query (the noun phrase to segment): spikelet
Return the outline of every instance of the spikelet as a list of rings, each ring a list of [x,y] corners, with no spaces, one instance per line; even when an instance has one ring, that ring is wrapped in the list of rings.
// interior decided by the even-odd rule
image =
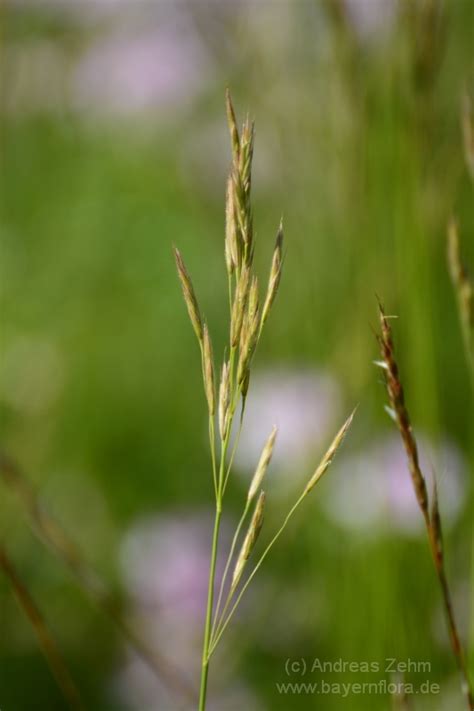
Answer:
[[[275,245],[266,297],[262,312],[261,329],[267,319],[272,305],[275,299],[278,289],[281,277],[282,263],[283,230],[282,221],[280,222]]]
[[[226,89],[226,110],[232,149],[233,158],[235,163],[238,164],[240,148],[240,142],[235,113],[229,89]]]
[[[351,425],[356,410],[353,411],[336,435],[331,444],[314,473],[307,484],[304,491],[304,495],[309,494],[316,484],[322,477],[324,475],[331,464],[337,451],[341,445],[349,428]]]
[[[239,345],[241,332],[249,293],[250,279],[250,269],[246,264],[243,267],[238,281],[231,314],[231,347],[235,348]]]
[[[227,183],[226,202],[226,222],[225,245],[225,251],[227,273],[231,276],[236,268],[240,268],[241,252],[239,241],[239,234],[236,223],[234,203],[234,196],[232,183],[232,179],[230,176]]]
[[[229,362],[223,362],[219,393],[219,409],[218,414],[220,435],[222,440],[225,440],[228,432],[230,408],[230,367]]]
[[[199,308],[191,280],[181,255],[178,249],[174,247],[174,252],[177,269],[182,288],[184,298],[187,308],[189,316],[198,340],[202,343],[203,337],[203,332],[202,321]]]
[[[438,490],[436,480],[434,481],[433,494],[431,507],[430,524],[430,533],[432,540],[434,562],[437,570],[441,570],[443,566],[443,543],[441,517],[439,510]]]
[[[277,433],[277,427],[274,426],[264,446],[256,469],[249,488],[247,499],[248,502],[252,501],[255,495],[260,488],[271,460]]]
[[[213,357],[212,346],[207,324],[204,324],[203,337],[203,373],[205,392],[208,404],[209,414],[212,416],[215,412],[215,383]]]
[[[407,456],[410,472],[418,503],[426,521],[429,521],[429,515],[428,496],[426,483],[420,468],[417,444],[413,432],[408,412],[405,404],[403,387],[400,380],[398,368],[395,358],[391,327],[380,302],[379,305],[379,312],[381,328],[381,335],[378,339],[381,351],[382,359],[386,366],[384,372],[390,407],[394,414],[404,445]]]
[[[238,362],[237,380],[240,386],[246,380],[247,372],[249,369],[251,360],[258,342],[259,330],[259,308],[258,281],[256,276],[254,276],[251,283],[247,305],[240,336],[239,363]]]
[[[254,128],[247,118],[243,126],[240,142],[240,150],[238,162],[234,162],[231,174],[233,191],[235,212],[241,240],[243,248],[243,259],[247,266],[251,264],[253,257],[253,224],[250,198],[251,186],[251,176],[253,152],[254,134]]]
[[[260,533],[263,524],[265,501],[265,493],[261,491],[246,535],[236,562],[231,583],[231,591],[234,591],[240,581],[242,574]]]
[[[242,128],[239,163],[239,171],[243,188],[245,199],[248,200],[251,188],[251,175],[253,155],[254,145],[254,123],[250,121],[248,115]]]

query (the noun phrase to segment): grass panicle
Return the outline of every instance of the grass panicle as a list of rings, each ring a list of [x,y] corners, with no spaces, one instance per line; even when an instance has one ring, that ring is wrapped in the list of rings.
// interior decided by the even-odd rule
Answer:
[[[203,368],[205,392],[209,410],[209,414],[213,416],[215,412],[215,386],[214,365],[212,345],[207,324],[204,324],[203,335]]]
[[[263,525],[264,510],[265,504],[265,493],[261,491],[246,535],[243,542],[239,555],[237,559],[232,577],[231,586],[231,591],[234,592],[240,580],[246,564],[256,543]]]
[[[455,617],[451,593],[447,578],[443,548],[441,522],[436,483],[434,489],[430,508],[427,486],[420,468],[417,445],[405,402],[403,389],[395,356],[391,326],[382,306],[379,302],[379,313],[381,333],[378,339],[382,357],[383,369],[390,406],[394,413],[397,425],[404,445],[410,472],[418,504],[424,519],[432,558],[440,587],[452,651],[461,676],[462,690],[469,710],[474,711],[474,698],[465,656]]]
[[[248,502],[252,501],[261,486],[271,460],[276,439],[277,433],[277,428],[274,426],[264,446],[256,469],[249,488],[247,498]]]
[[[336,453],[343,441],[352,423],[356,410],[355,408],[336,435],[329,448],[307,484],[304,491],[304,495],[308,495],[317,483],[327,471],[333,460]]]
[[[191,279],[185,265],[182,257],[178,249],[174,247],[174,252],[177,269],[183,293],[184,298],[188,311],[191,322],[199,342],[202,343],[203,339],[203,326],[200,312]]]
[[[261,327],[262,329],[267,319],[277,294],[281,278],[283,258],[282,252],[283,246],[283,224],[281,220],[277,234],[273,256],[270,273],[266,296],[262,312]]]
[[[253,219],[251,202],[252,168],[255,135],[253,122],[247,117],[239,132],[231,96],[226,92],[226,108],[231,147],[231,162],[226,193],[224,252],[229,294],[229,342],[222,366],[219,388],[217,412],[218,447],[216,447],[216,416],[214,364],[209,329],[202,320],[192,284],[179,251],[175,250],[176,263],[189,316],[201,344],[202,368],[209,413],[209,433],[215,496],[215,511],[209,570],[208,596],[204,626],[199,703],[199,711],[206,709],[209,662],[245,591],[268,553],[281,534],[296,509],[328,468],[352,420],[353,414],[338,434],[309,483],[287,515],[281,527],[273,537],[250,574],[240,587],[251,554],[263,525],[265,494],[261,491],[235,561],[233,556],[238,549],[241,534],[253,502],[261,486],[270,462],[276,438],[276,427],[271,433],[264,447],[251,482],[240,519],[234,534],[221,580],[216,605],[214,599],[217,556],[224,496],[240,434],[250,380],[251,365],[261,337],[263,328],[275,299],[281,279],[283,260],[283,228],[280,222],[272,258],[268,286],[263,306],[260,310],[258,279],[254,271]],[[236,410],[240,401],[241,405],[240,423],[231,448],[231,437]],[[233,570],[229,584],[227,580],[233,564]]]

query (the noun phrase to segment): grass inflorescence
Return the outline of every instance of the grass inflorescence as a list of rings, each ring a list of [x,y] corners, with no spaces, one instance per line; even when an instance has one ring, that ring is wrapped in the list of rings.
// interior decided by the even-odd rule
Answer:
[[[461,676],[463,693],[470,711],[474,710],[474,697],[467,666],[465,654],[458,629],[453,606],[452,595],[447,576],[437,486],[435,481],[430,501],[426,480],[420,468],[418,448],[405,400],[404,391],[395,354],[390,317],[385,314],[383,307],[379,302],[379,312],[381,332],[378,338],[382,360],[376,363],[383,369],[389,401],[389,412],[396,423],[402,439],[417,501],[425,523],[431,553],[440,588],[452,651]]]
[[[215,498],[215,513],[211,552],[207,606],[204,630],[199,707],[200,711],[206,709],[208,674],[210,660],[249,585],[296,510],[327,470],[352,421],[353,413],[346,421],[278,529],[248,574],[247,569],[263,527],[266,497],[262,487],[271,458],[277,434],[276,427],[271,431],[256,467],[231,544],[220,585],[216,604],[213,603],[220,527],[225,493],[244,415],[247,395],[250,386],[252,362],[278,293],[283,267],[283,223],[278,225],[265,295],[261,298],[258,278],[254,271],[254,236],[251,198],[252,168],[255,135],[253,122],[247,116],[239,132],[231,97],[227,91],[226,105],[231,147],[231,164],[226,191],[224,252],[229,294],[229,339],[221,366],[216,369],[209,329],[202,317],[191,279],[180,252],[175,248],[176,266],[189,316],[200,347],[204,388],[208,407],[210,447]],[[240,404],[240,415],[237,434],[231,444],[234,421]],[[246,532],[239,547],[242,531],[246,525]],[[216,382],[216,372],[220,372],[220,383]],[[246,522],[252,508],[250,523]]]

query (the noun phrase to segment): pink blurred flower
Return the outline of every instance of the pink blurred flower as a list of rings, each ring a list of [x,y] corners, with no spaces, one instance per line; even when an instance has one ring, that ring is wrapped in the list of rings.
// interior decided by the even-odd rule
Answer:
[[[392,26],[395,19],[397,8],[397,0],[344,0],[347,15],[357,33],[363,38],[380,38],[381,34]]]
[[[341,392],[336,380],[327,373],[309,368],[300,369],[284,367],[275,368],[255,373],[252,377],[242,435],[236,457],[236,466],[248,474],[255,467],[265,442],[274,424],[279,428],[272,463],[272,478],[277,475],[280,483],[287,484],[296,477],[307,476],[308,472],[303,468],[309,458],[318,453],[327,444],[340,414]]]
[[[125,585],[132,603],[131,612],[144,638],[154,647],[183,669],[188,678],[198,679],[199,675],[202,637],[207,595],[208,573],[212,524],[211,515],[183,514],[163,515],[141,521],[129,531],[122,544],[121,561]],[[115,689],[129,709],[170,710],[176,708],[176,701],[171,698],[168,690],[142,660],[130,654],[115,680]],[[235,710],[242,708],[257,709],[253,697],[245,687],[225,687],[225,694],[222,690],[214,689],[215,696],[210,698],[209,708]],[[217,565],[216,588],[221,577],[230,540],[229,527],[224,520],[222,528],[223,537]],[[228,671],[233,668],[229,662],[226,666]]]
[[[204,47],[196,34],[189,29],[169,26],[137,33],[115,33],[100,38],[87,50],[78,63],[73,81],[74,102],[77,108],[93,116],[115,114],[126,116],[152,110],[162,113],[191,102],[211,77],[211,64]]]
[[[330,477],[322,501],[329,515],[339,524],[345,527],[364,530],[376,529],[389,524],[401,531],[411,535],[423,530],[423,520],[417,505],[402,443],[397,435],[393,434],[369,446],[365,451],[350,455],[341,454],[335,465],[342,476]],[[445,525],[455,520],[463,505],[466,486],[465,466],[459,451],[449,443],[436,447],[425,437],[418,437],[421,466],[430,488],[432,471],[436,471],[442,516]]]

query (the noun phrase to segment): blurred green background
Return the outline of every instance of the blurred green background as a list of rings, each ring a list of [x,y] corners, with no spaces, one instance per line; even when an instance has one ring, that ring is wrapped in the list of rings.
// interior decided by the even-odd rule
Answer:
[[[280,695],[275,683],[286,681],[286,659],[380,661],[388,657],[430,661],[430,673],[408,672],[405,680],[439,682],[441,694],[415,698],[413,709],[463,709],[441,615],[439,595],[423,532],[403,525],[389,513],[398,500],[372,453],[375,445],[394,435],[376,367],[376,293],[399,318],[393,326],[413,424],[433,446],[448,442],[460,467],[447,539],[449,569],[461,628],[468,634],[473,592],[471,583],[474,452],[473,398],[445,256],[446,219],[458,215],[466,262],[474,265],[473,187],[464,163],[459,98],[473,76],[474,5],[468,0],[299,0],[295,2],[203,1],[12,0],[3,5],[2,91],[3,183],[1,242],[1,447],[34,483],[45,505],[63,525],[144,632],[153,626],[152,643],[194,679],[199,661],[202,585],[194,582],[208,563],[206,545],[194,570],[192,553],[212,522],[212,487],[198,354],[171,259],[173,243],[183,252],[220,356],[227,329],[227,291],[223,253],[225,183],[230,159],[224,105],[224,88],[230,86],[239,118],[248,110],[257,123],[253,190],[257,268],[265,281],[280,215],[284,215],[286,252],[282,285],[255,363],[258,373],[275,373],[273,389],[290,373],[330,377],[339,394],[324,430],[301,438],[307,474],[354,403],[360,403],[356,421],[337,466],[294,520],[287,538],[275,550],[210,670],[211,709],[390,709],[394,700],[386,695]],[[46,618],[89,709],[174,710],[188,707],[130,658],[121,636],[84,594],[62,564],[31,533],[19,500],[3,485],[0,501],[2,543]],[[0,706],[3,711],[66,708],[5,578],[0,581]],[[292,464],[283,459],[266,523],[268,536],[300,489]],[[377,522],[364,521],[375,483],[362,480],[368,451],[386,510]],[[241,459],[228,499],[229,526],[238,515],[250,473]],[[356,470],[362,483],[351,500],[359,525],[331,513]],[[374,681],[390,674],[307,674],[303,680]],[[180,585],[188,586],[187,630],[181,630]],[[298,400],[291,399],[287,418],[299,442]],[[156,548],[137,533],[144,522],[156,532]],[[431,462],[449,489],[450,472]],[[471,670],[474,675],[474,636],[471,632]],[[141,574],[126,572],[139,559]],[[159,606],[168,593],[175,605]],[[145,579],[148,593],[136,592]]]

